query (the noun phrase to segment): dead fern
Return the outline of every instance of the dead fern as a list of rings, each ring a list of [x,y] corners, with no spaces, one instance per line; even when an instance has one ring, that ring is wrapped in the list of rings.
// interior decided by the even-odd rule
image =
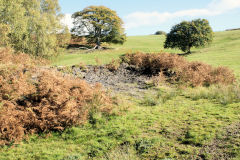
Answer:
[[[235,81],[235,77],[233,72],[228,68],[223,66],[215,68],[210,65],[199,62],[188,62],[182,57],[175,54],[163,53],[150,54],[140,53],[133,54],[127,54],[122,57],[121,58],[123,62],[136,66],[141,73],[147,74],[154,77],[157,82],[157,75],[160,73],[164,75],[167,81],[191,86],[195,87],[196,86],[208,86],[212,84],[231,84]],[[163,79],[163,76],[159,76],[160,79]]]
[[[60,73],[46,69],[33,68],[35,66],[28,67],[20,61],[15,63],[14,57],[16,58],[20,55],[9,55],[5,53],[9,61],[5,64],[0,65],[0,100],[1,104],[0,111],[0,145],[11,144],[20,141],[28,134],[55,131],[61,131],[68,127],[84,124],[87,120],[90,112],[94,109],[95,112],[99,112],[110,113],[112,109],[112,99],[104,92],[99,84],[95,86],[91,86],[85,82],[85,81],[68,76],[64,76]]]

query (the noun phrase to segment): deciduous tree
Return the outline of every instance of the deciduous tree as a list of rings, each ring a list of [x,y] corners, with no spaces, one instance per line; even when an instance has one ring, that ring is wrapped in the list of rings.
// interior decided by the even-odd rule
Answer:
[[[185,52],[190,53],[191,53],[191,48],[194,47],[202,47],[207,45],[211,43],[213,38],[213,33],[212,29],[209,24],[209,22],[205,19],[195,19],[197,20],[189,21],[184,21],[172,27],[171,31],[167,35],[166,42],[165,40],[164,48],[178,48]]]
[[[94,43],[96,44],[96,48],[100,48],[102,42],[113,43],[118,43],[122,44],[124,43],[126,39],[126,35],[124,34],[123,23],[121,19],[118,16],[116,12],[106,7],[102,6],[89,6],[81,11],[77,12],[72,15],[72,18],[74,18],[74,27],[72,30],[73,33],[77,35],[85,35],[90,43]]]
[[[54,55],[59,52],[59,48],[57,39],[57,35],[60,31],[64,30],[62,25],[60,23],[61,16],[60,9],[58,4],[58,0],[0,0],[0,22],[1,26],[9,27],[9,32],[7,35],[8,39],[8,43],[17,51],[19,51],[38,56],[46,57]]]

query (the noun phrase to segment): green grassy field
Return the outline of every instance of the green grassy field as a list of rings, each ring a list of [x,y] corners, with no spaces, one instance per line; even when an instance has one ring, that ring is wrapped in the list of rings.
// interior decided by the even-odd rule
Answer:
[[[234,137],[234,133],[239,133],[237,129],[228,127],[239,123],[240,116],[239,111],[240,103],[234,103],[224,104],[214,101],[205,99],[189,97],[183,92],[175,94],[176,90],[164,88],[159,88],[162,94],[162,99],[158,99],[159,103],[151,107],[146,102],[150,99],[139,100],[131,98],[127,100],[126,97],[120,97],[126,100],[119,107],[124,107],[124,110],[120,112],[120,115],[115,115],[108,117],[98,115],[94,115],[95,124],[88,123],[80,127],[75,127],[68,129],[62,133],[53,133],[50,135],[33,136],[17,145],[0,149],[0,159],[16,160],[35,159],[67,160],[98,159],[124,160],[145,159],[197,159],[197,155],[201,155],[205,159],[211,159],[215,156],[219,156],[225,152],[236,158],[240,155],[239,139],[239,135]],[[213,147],[210,146],[220,141],[221,146]],[[226,137],[226,132],[231,133],[232,130],[233,137]],[[206,146],[210,147],[207,153],[202,153]]]
[[[85,54],[84,51],[73,51],[75,50],[66,51],[66,54],[63,54],[53,61],[53,65],[71,65],[78,64],[83,61],[86,64],[96,64],[96,59],[99,59],[103,64],[109,62],[113,59],[115,59],[122,55],[126,53],[139,51],[144,52],[160,52],[179,53],[183,53],[179,50],[175,50],[167,49],[167,50],[163,48],[163,44],[166,36],[149,35],[151,36],[131,36],[127,38],[127,42],[123,45],[112,45],[113,50],[102,51],[98,51],[91,53]],[[227,66],[234,70],[239,77],[240,73],[240,32],[238,29],[237,31],[217,32],[215,33],[213,42],[210,46],[203,48],[197,49],[193,49],[193,54],[186,57],[188,59],[192,61],[201,61],[216,66],[222,65]]]
[[[116,107],[116,114],[106,116],[97,113],[93,115],[94,123],[89,122],[81,126],[72,127],[60,133],[55,133],[30,136],[27,140],[23,141],[19,144],[0,148],[0,160],[7,160],[71,160],[93,159],[100,160],[137,160],[144,159],[161,160],[196,159],[211,160],[221,158],[227,155],[227,158],[236,160],[240,159],[240,135],[239,131],[240,119],[240,89],[235,86],[228,88],[224,86],[216,87],[179,88],[166,84],[153,88],[156,92],[147,92],[143,99],[127,96],[123,94],[117,95],[118,103]],[[80,50],[70,54],[66,53],[74,51],[68,51],[63,55],[53,62],[53,65],[71,65],[83,62],[87,64],[96,64],[95,58],[101,59],[102,63],[107,63],[113,58],[117,58],[124,53],[137,51],[148,52],[162,52],[181,53],[179,50],[164,50],[163,47],[164,36],[136,36],[132,37],[128,37],[128,41],[123,45],[114,45],[112,50],[84,54]],[[212,45],[208,47],[200,49],[194,49],[193,54],[186,57],[189,61],[202,61],[216,66],[221,65],[227,66],[234,70],[236,75],[240,76],[240,31],[231,31],[227,32],[217,32]]]
[[[111,50],[99,51],[94,51],[96,52],[86,54],[85,51],[81,51],[71,50],[66,51],[66,54],[60,55],[57,59],[53,61],[53,65],[69,65],[80,64],[78,63],[83,62],[86,64],[96,64],[96,58],[100,60],[103,64],[109,62],[113,59],[115,59],[122,55],[126,53],[139,51],[146,52],[158,52],[163,50],[163,46],[162,45],[164,41],[165,37],[166,36],[157,36],[153,35],[151,36],[135,36],[129,37],[127,38],[127,42],[122,45],[113,45],[109,46],[114,49]]]

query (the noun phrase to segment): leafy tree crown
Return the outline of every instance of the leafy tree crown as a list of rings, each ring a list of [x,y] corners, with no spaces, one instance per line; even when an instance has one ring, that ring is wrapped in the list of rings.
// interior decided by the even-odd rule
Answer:
[[[9,45],[17,51],[23,52],[37,56],[48,57],[54,55],[59,52],[58,41],[57,35],[61,30],[65,31],[63,26],[60,23],[61,16],[60,12],[60,8],[57,0],[0,0],[0,33],[4,38],[0,40],[0,44],[5,45]]]
[[[172,27],[171,31],[167,35],[166,42],[165,40],[164,48],[178,48],[185,52],[191,53],[191,48],[194,47],[198,48],[199,47],[203,47],[211,43],[213,38],[213,33],[212,29],[209,24],[209,22],[205,19],[195,19],[197,20],[188,21],[184,21]]]
[[[74,13],[72,16],[74,19],[74,27],[72,30],[73,33],[77,35],[85,35],[88,39],[89,42],[94,43],[106,42],[113,43],[120,43],[120,44],[124,43],[126,39],[126,35],[124,34],[124,30],[122,26],[123,24],[122,20],[119,18],[116,12],[104,6],[90,6],[86,8],[79,12]]]

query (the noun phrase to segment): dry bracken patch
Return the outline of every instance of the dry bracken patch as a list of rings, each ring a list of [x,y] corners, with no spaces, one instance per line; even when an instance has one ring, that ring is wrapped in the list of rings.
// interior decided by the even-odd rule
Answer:
[[[87,121],[90,111],[110,113],[112,108],[111,98],[104,92],[99,84],[91,86],[82,80],[71,77],[65,76],[57,72],[49,70],[40,69],[33,67],[28,67],[24,64],[21,64],[25,61],[14,62],[19,55],[9,55],[7,52],[3,54],[8,56],[9,61],[5,65],[2,60],[0,69],[0,143],[1,145],[13,143],[22,140],[27,134],[54,131],[61,131],[68,127],[82,124]],[[23,56],[29,57],[27,55],[23,54]]]
[[[163,74],[169,82],[177,82],[181,84],[186,84],[193,87],[198,86],[208,86],[212,84],[231,84],[235,81],[235,77],[232,71],[226,67],[221,66],[215,68],[210,65],[199,62],[188,62],[182,57],[175,54],[163,53],[150,54],[140,53],[133,54],[127,54],[122,57],[122,61],[135,66],[141,71],[145,74],[151,75],[155,76],[155,81],[157,76],[160,72],[160,76],[161,80]]]

